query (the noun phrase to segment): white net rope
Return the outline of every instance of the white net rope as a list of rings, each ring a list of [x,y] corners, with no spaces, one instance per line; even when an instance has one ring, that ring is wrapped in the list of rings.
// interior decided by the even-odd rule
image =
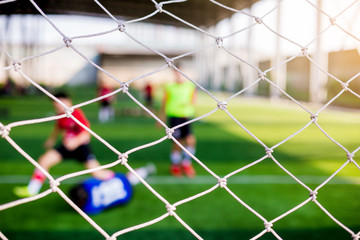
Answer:
[[[251,239],[257,239],[270,232],[276,239],[283,239],[275,230],[276,222],[312,202],[316,204],[326,215],[347,232],[355,240],[360,239],[360,232],[355,232],[337,219],[317,200],[317,194],[328,183],[344,168],[351,163],[360,170],[360,166],[354,159],[355,154],[359,151],[360,147],[353,151],[349,150],[333,138],[321,126],[318,121],[320,114],[346,91],[360,99],[360,95],[350,88],[350,83],[360,75],[360,72],[345,82],[323,69],[320,64],[313,59],[308,52],[309,46],[313,44],[331,28],[336,28],[359,43],[360,41],[357,37],[343,28],[336,20],[358,1],[353,1],[335,15],[329,14],[310,1],[303,1],[315,10],[328,17],[329,21],[327,26],[321,32],[305,45],[288,38],[267,25],[265,17],[280,6],[282,2],[262,16],[254,16],[244,11],[228,7],[214,0],[208,0],[218,6],[251,18],[253,23],[242,29],[238,29],[226,36],[217,36],[180,18],[167,10],[166,5],[184,1],[176,1],[158,2],[154,0],[148,2],[154,5],[154,12],[141,18],[127,21],[121,21],[111,14],[111,10],[107,9],[98,1],[94,0],[97,5],[114,21],[113,29],[87,35],[75,36],[67,36],[38,6],[35,1],[29,0],[32,4],[54,29],[63,40],[63,44],[49,51],[19,59],[15,59],[2,45],[0,49],[11,64],[0,69],[2,71],[14,71],[50,98],[64,106],[66,114],[43,118],[12,122],[6,125],[0,122],[0,135],[5,140],[48,178],[50,184],[50,188],[32,197],[18,200],[0,205],[0,211],[43,198],[51,194],[58,194],[101,234],[108,240],[114,240],[125,233],[141,229],[172,216],[197,239],[203,239],[198,233],[177,214],[176,208],[180,206],[210,193],[218,188],[222,188],[239,203],[261,220],[264,224],[264,229]],[[205,165],[203,161],[192,154],[172,136],[173,130],[182,126],[171,128],[128,91],[134,82],[168,68],[173,68],[194,84],[212,99],[214,104],[213,110],[186,123],[189,124],[207,117],[218,111],[224,111],[238,126],[244,130],[259,144],[264,148],[264,155],[251,163],[222,177],[218,175]],[[164,214],[154,219],[125,229],[120,229],[111,236],[90,217],[73,203],[61,188],[61,184],[64,180],[90,173],[99,169],[106,169],[120,164],[124,165],[127,169],[138,177],[144,186],[150,190],[164,205]],[[94,169],[76,172],[55,178],[45,170],[11,138],[11,130],[17,127],[27,125],[57,120],[61,118],[71,118],[118,156],[114,162]],[[69,48],[93,66],[122,85],[122,86],[109,94],[69,107],[60,101],[28,75],[21,67],[24,62],[52,54],[64,48]],[[132,154],[142,149],[150,148],[169,139],[174,142],[192,157],[194,161],[213,177],[214,185],[209,189],[177,202],[170,202],[160,194],[134,171],[130,159]],[[153,142],[122,152],[102,138],[101,133],[97,133],[85,126],[72,115],[73,110],[117,94],[125,94],[160,124],[165,129],[163,137]],[[285,97],[294,102],[308,114],[309,120],[305,125],[289,136],[272,146],[267,145],[239,121],[228,109],[232,99],[247,92],[250,88],[261,82],[265,82],[282,93]],[[270,159],[280,168],[300,185],[308,191],[309,195],[305,200],[274,219],[267,219],[259,212],[236,195],[227,185],[228,180],[233,176],[264,161],[266,159]],[[344,164],[325,180],[315,188],[309,187],[281,164],[273,154],[277,148],[305,130],[311,125],[315,125],[326,137],[344,151]],[[164,66],[125,82],[117,78],[87,57],[73,45],[78,39],[89,38],[110,34],[116,32],[126,36],[142,47],[149,50],[164,59]],[[224,100],[220,99],[209,91],[196,80],[191,78],[175,66],[175,62],[185,57],[214,47],[220,49],[258,73],[258,78],[253,80],[251,84]],[[332,81],[336,81],[342,88],[340,92],[314,113],[298,101],[268,77],[269,72],[275,70],[293,59],[305,57],[316,67],[326,74]],[[213,40],[212,44],[175,57],[171,58],[143,43],[128,32],[132,23],[145,21],[157,14],[166,14],[171,17]],[[265,70],[260,69],[227,48],[224,41],[257,25],[261,25],[278,37],[298,48],[298,52],[285,60]],[[0,239],[7,239],[5,235],[0,232]],[[12,1],[0,1],[0,3],[5,4]]]

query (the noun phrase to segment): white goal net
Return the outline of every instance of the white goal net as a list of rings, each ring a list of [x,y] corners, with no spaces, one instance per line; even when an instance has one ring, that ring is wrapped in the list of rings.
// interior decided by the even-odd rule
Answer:
[[[177,208],[220,188],[225,191],[241,205],[263,222],[264,228],[251,239],[258,239],[267,234],[271,234],[277,239],[287,238],[276,231],[277,222],[304,207],[313,203],[340,227],[349,234],[349,238],[360,240],[360,232],[344,224],[329,212],[317,198],[324,186],[334,179],[346,166],[352,165],[360,170],[360,166],[354,158],[360,148],[348,149],[329,134],[319,122],[323,112],[346,92],[359,100],[360,96],[352,87],[352,83],[360,76],[359,67],[357,73],[346,79],[342,79],[328,71],[327,62],[321,49],[326,43],[329,36],[335,41],[331,34],[333,30],[344,39],[346,38],[351,46],[359,46],[360,42],[357,29],[348,28],[346,16],[360,7],[359,1],[339,1],[336,9],[323,9],[319,1],[297,0],[313,14],[310,18],[307,12],[302,13],[299,9],[300,22],[305,23],[310,19],[308,29],[312,33],[306,36],[300,35],[298,26],[292,26],[288,29],[283,29],[276,21],[283,22],[288,21],[281,12],[285,5],[291,5],[293,1],[263,1],[265,8],[258,12],[232,8],[214,0],[207,0],[218,7],[233,12],[238,18],[234,17],[231,21],[241,20],[241,24],[228,26],[229,21],[220,23],[217,28],[207,28],[193,25],[191,20],[184,20],[167,10],[167,6],[187,1],[177,0],[160,2],[149,0],[148,4],[153,7],[153,12],[140,18],[123,21],[114,16],[111,9],[107,8],[98,0],[93,0],[113,22],[112,28],[90,34],[70,36],[53,21],[50,16],[39,7],[35,0],[29,1],[55,32],[63,44],[35,55],[28,55],[20,59],[14,57],[4,42],[0,46],[0,51],[7,65],[0,68],[0,72],[12,72],[53,100],[64,106],[65,114],[36,119],[29,119],[21,121],[14,121],[7,124],[0,122],[1,141],[6,141],[28,161],[45,174],[50,183],[50,187],[38,195],[10,202],[0,205],[1,211],[44,198],[52,194],[57,194],[101,234],[106,240],[114,240],[129,232],[144,228],[168,218],[174,218],[197,239],[204,239],[201,235],[177,213]],[[170,68],[176,70],[208,97],[213,104],[212,110],[184,124],[188,124],[202,120],[221,110],[264,149],[263,156],[247,165],[233,171],[225,176],[219,176],[200,159],[191,153],[173,137],[174,128],[169,128],[165,122],[130,91],[136,82]],[[95,222],[92,217],[84,213],[67,195],[62,189],[62,181],[93,172],[99,169],[107,169],[121,164],[135,174],[141,182],[164,206],[163,215],[146,222],[117,231],[111,235]],[[40,166],[12,137],[12,129],[22,126],[53,121],[61,118],[71,118],[85,129],[105,146],[118,156],[113,162],[94,169],[75,172],[56,178]],[[68,107],[45,88],[23,68],[27,61],[47,57],[64,49],[71,50],[99,71],[121,86],[107,95]],[[177,144],[192,157],[194,164],[212,176],[213,185],[208,189],[176,202],[171,202],[135,172],[131,160],[132,154],[140,150],[148,148],[169,140]],[[124,95],[131,99],[135,104],[160,124],[163,129],[163,136],[155,141],[122,152],[102,138],[102,133],[86,127],[72,115],[73,110],[100,101],[107,96]],[[273,219],[265,218],[261,212],[232,191],[228,184],[228,180],[244,171],[260,164],[266,160],[271,160],[298,184],[307,191],[304,201]],[[269,86],[271,99],[285,99],[293,103],[307,115],[307,123],[285,138],[275,144],[270,146],[249,129],[231,113],[231,103],[239,96],[254,95],[254,87],[264,83]],[[278,161],[275,155],[278,148],[312,126],[317,127],[328,139],[344,152],[344,164],[314,188],[305,183]],[[163,65],[126,81],[115,76],[88,57],[76,45],[77,41],[115,34],[125,36],[130,41],[142,48],[163,59]],[[158,14],[164,14],[190,29],[196,30],[203,40],[203,44],[196,49],[171,57],[132,35],[130,31],[134,23],[143,23]],[[285,67],[296,59],[306,59],[310,64],[309,98],[318,104],[315,112],[287,90]],[[207,52],[214,49],[232,60],[222,62],[229,77],[234,69],[234,63],[242,66],[242,72],[246,73],[241,87],[233,81],[222,80],[217,71],[213,73],[214,80],[210,83],[205,81],[209,76],[205,71],[211,71],[213,62],[208,62],[209,66],[205,67],[203,62],[216,55]],[[203,66],[205,70],[199,70],[198,77],[192,77],[175,64],[190,55],[198,56],[199,61],[194,67]],[[264,55],[272,60],[267,64],[259,65],[261,49],[254,50],[259,42],[265,45],[270,41],[272,45],[270,53],[264,50]],[[330,99],[323,90],[328,81],[336,85],[340,90]],[[227,90],[237,90],[225,99],[213,89],[219,90],[222,86]],[[0,8],[14,1],[1,0]],[[237,42],[246,46],[240,51],[236,46]],[[6,236],[0,231],[0,238],[6,240]],[[265,35],[256,35],[259,29]],[[245,40],[238,35],[245,36]]]

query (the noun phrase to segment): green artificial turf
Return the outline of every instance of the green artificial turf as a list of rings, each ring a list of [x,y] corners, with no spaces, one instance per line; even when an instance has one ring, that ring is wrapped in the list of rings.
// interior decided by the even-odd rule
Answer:
[[[312,190],[317,187],[347,162],[346,150],[353,153],[360,145],[360,113],[343,110],[325,110],[320,112],[317,123],[329,136],[325,135],[314,123],[296,135],[283,142],[310,122],[311,114],[294,104],[272,104],[266,100],[238,98],[229,101],[227,111],[239,122],[237,123],[224,111],[219,110],[193,124],[194,131],[197,138],[197,148],[196,157],[214,174],[223,177],[260,159],[266,155],[265,146],[269,148],[276,146],[272,154],[276,161],[269,158],[236,174],[228,179],[227,187],[237,198],[232,197],[226,189],[220,187],[206,195],[178,206],[176,212],[182,220],[204,239],[250,239],[265,229],[264,222],[246,207],[251,208],[269,222],[309,199],[309,190],[292,179],[279,165],[285,168]],[[0,231],[10,239],[105,239],[102,235],[77,213],[57,193],[53,193],[39,200],[0,211]],[[168,139],[154,146],[137,150],[133,149],[159,140],[166,135],[165,130],[155,124],[155,120],[147,116],[125,116],[120,109],[137,107],[125,96],[119,96],[116,105],[117,115],[114,123],[100,124],[97,120],[98,103],[94,103],[82,108],[91,122],[91,129],[120,152],[131,151],[128,162],[134,168],[153,162],[158,170],[156,176],[174,180],[168,173],[170,163],[168,159],[171,143]],[[356,233],[360,230],[359,198],[360,194],[359,178],[360,172],[355,164],[349,163],[327,184],[318,189],[317,201],[336,219]],[[352,239],[350,234],[325,214],[316,203],[311,201],[298,210],[275,222],[273,228],[282,239]],[[148,190],[143,184],[135,186],[135,195],[130,204],[108,210],[91,218],[110,235],[125,228],[153,220],[167,213],[165,204]],[[5,125],[13,122],[46,117],[53,114],[51,102],[45,95],[0,97],[0,107],[3,111],[0,122]],[[176,203],[207,190],[216,185],[217,180],[197,162],[193,163],[199,177],[183,182],[184,178],[164,183],[148,180],[153,189],[171,204]],[[6,141],[0,138],[0,205],[16,200],[11,190],[19,183],[4,182],[7,176],[31,176],[34,167]],[[43,143],[52,129],[53,121],[11,128],[9,136],[35,160],[44,152]],[[173,216],[148,227],[122,235],[117,239],[196,239]],[[118,156],[94,137],[91,144],[98,159],[103,165],[117,160]],[[65,161],[49,171],[56,177],[84,169],[75,161]],[[197,117],[216,109],[216,101],[204,95],[200,95],[197,107]],[[91,89],[86,89],[79,95],[74,94],[74,102],[79,103],[92,98]],[[60,187],[66,194],[80,177],[70,182],[65,181]],[[123,165],[117,165],[111,169],[121,172],[127,171]],[[259,239],[276,239],[271,233],[267,233]],[[319,108],[309,106],[309,110],[315,113]],[[211,181],[199,182],[204,176]],[[272,182],[278,176],[283,180]],[[360,162],[355,154],[354,161]]]

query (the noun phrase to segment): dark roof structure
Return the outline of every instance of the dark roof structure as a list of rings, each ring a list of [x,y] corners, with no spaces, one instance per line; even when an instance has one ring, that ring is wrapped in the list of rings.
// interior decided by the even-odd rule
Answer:
[[[226,18],[231,16],[234,12],[217,5],[208,0],[189,0],[183,2],[164,4],[162,8],[167,11],[177,16],[194,25],[199,26],[209,27]],[[107,14],[94,1],[90,0],[35,0],[36,4],[47,14],[72,14],[81,15],[104,16]],[[140,18],[152,13],[156,10],[155,4],[150,0],[101,0],[100,3],[112,13],[116,18],[127,20]],[[4,4],[0,4],[0,14],[39,14],[38,10],[35,8],[29,0],[18,0]],[[186,27],[184,24],[164,13],[159,13],[146,20],[149,22],[176,25]],[[247,8],[259,0],[219,0],[218,2],[229,7],[239,10]]]

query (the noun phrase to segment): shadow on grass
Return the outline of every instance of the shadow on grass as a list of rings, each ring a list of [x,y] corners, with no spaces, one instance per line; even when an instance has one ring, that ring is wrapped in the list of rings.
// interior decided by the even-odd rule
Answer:
[[[97,240],[105,238],[100,233],[93,231],[73,230],[75,231],[15,231],[17,232],[7,231],[2,232],[10,239],[15,240],[27,240],[31,239],[44,240],[62,240],[66,239],[87,240]],[[305,239],[310,240],[321,240],[326,239],[328,240],[351,239],[351,235],[341,228],[324,228],[315,230],[311,229],[276,231],[283,239],[301,240]],[[122,235],[118,239],[131,240],[138,240],[149,239],[166,240],[170,239],[173,240],[196,239],[192,234],[185,230],[175,230],[170,229],[166,230],[161,230],[157,231],[155,230],[147,231],[139,230]],[[203,231],[198,230],[198,234],[204,239],[210,240],[223,239],[231,240],[250,239],[259,233],[259,232],[247,230],[225,230]],[[276,239],[271,233],[267,233],[259,239],[265,240]]]

